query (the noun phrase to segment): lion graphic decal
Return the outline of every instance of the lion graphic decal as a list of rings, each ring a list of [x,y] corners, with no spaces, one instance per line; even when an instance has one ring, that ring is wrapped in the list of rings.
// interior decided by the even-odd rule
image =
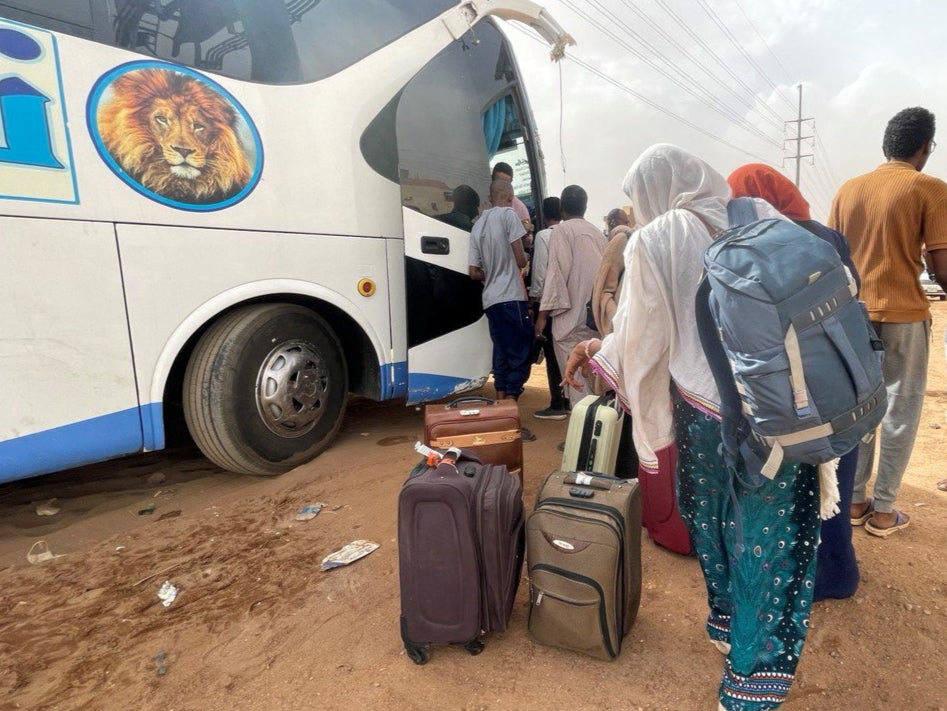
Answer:
[[[95,111],[95,125],[102,146],[114,162],[111,168],[140,192],[166,204],[187,209],[214,209],[232,204],[248,193],[258,175],[259,155],[255,129],[232,99],[203,78],[180,70],[152,66],[122,72],[97,94],[100,100]]]

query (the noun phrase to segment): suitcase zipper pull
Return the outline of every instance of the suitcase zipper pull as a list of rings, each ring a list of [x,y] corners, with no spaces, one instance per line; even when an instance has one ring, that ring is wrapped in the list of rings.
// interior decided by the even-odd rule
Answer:
[[[539,591],[537,596],[536,599],[535,605],[538,606],[540,605],[544,595],[543,591]]]

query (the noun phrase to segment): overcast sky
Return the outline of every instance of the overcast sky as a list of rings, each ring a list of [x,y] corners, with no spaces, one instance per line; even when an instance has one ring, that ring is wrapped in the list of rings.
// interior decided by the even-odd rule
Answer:
[[[589,218],[597,223],[609,208],[629,203],[621,191],[621,180],[639,153],[656,142],[672,142],[702,157],[725,176],[739,165],[764,159],[794,177],[795,163],[782,158],[795,152],[795,143],[786,143],[785,153],[776,145],[796,134],[794,125],[783,130],[782,121],[797,118],[798,83],[803,85],[803,117],[813,117],[820,142],[804,141],[802,152],[816,155],[802,161],[801,188],[818,220],[825,218],[834,191],[845,179],[872,169],[882,162],[881,140],[888,118],[904,107],[920,105],[933,111],[943,126],[947,123],[947,4],[940,0],[637,0],[539,0],[578,42],[568,52],[634,91],[736,147],[727,146],[665,114],[573,62],[563,61],[561,94],[559,66],[549,60],[548,49],[511,25],[505,28],[514,45],[536,119],[545,156],[548,195],[556,195],[565,184],[581,184],[590,194]],[[700,84],[689,93],[633,54],[629,46],[675,77],[688,76]],[[930,158],[926,172],[947,179],[947,130],[943,147]],[[725,118],[697,99],[721,99],[737,117]],[[714,13],[763,72],[757,71],[713,19]],[[617,41],[592,24],[583,14],[613,31]],[[812,136],[812,122],[803,123],[803,136]],[[719,57],[736,77],[730,75],[707,48]],[[666,7],[676,14],[688,29],[673,20]],[[749,131],[754,126],[765,134],[765,139]],[[687,31],[704,41],[704,49]],[[720,80],[712,79],[695,61]]]

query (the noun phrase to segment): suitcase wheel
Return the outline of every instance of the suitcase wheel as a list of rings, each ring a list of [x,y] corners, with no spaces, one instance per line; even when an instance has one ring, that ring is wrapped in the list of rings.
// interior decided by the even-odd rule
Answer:
[[[478,639],[476,639],[471,641],[464,645],[464,649],[471,655],[479,655],[483,651],[484,647],[484,643]]]
[[[405,649],[408,656],[416,665],[424,665],[429,661],[430,655],[427,647],[406,644]]]

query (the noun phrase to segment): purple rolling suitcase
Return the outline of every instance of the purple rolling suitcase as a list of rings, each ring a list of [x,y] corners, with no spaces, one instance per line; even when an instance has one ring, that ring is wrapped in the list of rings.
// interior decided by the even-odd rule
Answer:
[[[462,455],[456,465],[444,461],[435,468],[420,464],[404,484],[399,497],[398,524],[399,566],[401,594],[401,632],[407,655],[418,665],[429,661],[429,645],[462,645],[470,654],[478,654],[483,648],[481,633],[506,631],[519,581],[525,545],[522,489],[518,478],[509,474],[506,466],[481,463],[470,455]]]

